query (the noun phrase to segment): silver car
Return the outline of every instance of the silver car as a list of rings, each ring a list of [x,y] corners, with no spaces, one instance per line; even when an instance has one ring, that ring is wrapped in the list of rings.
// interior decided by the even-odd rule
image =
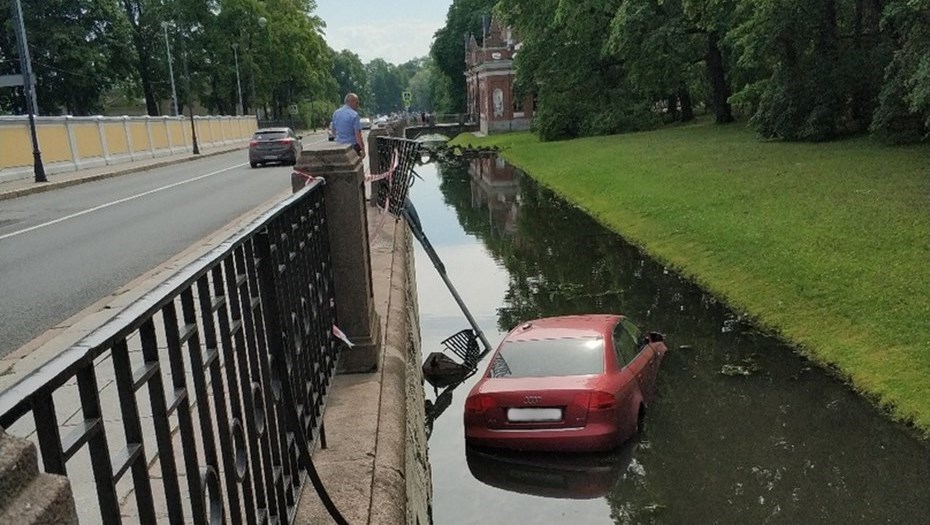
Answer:
[[[271,162],[285,163],[294,166],[303,148],[301,140],[302,136],[298,135],[290,128],[283,127],[281,128],[272,128],[260,129],[255,132],[250,142],[249,149],[249,162],[252,168]]]

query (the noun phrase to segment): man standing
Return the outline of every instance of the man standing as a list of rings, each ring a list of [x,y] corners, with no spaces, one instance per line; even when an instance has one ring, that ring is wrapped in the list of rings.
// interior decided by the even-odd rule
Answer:
[[[359,97],[354,93],[348,93],[345,97],[343,106],[336,110],[333,115],[331,125],[335,138],[335,142],[342,144],[351,144],[353,148],[361,158],[365,158],[365,149],[362,134],[362,129],[359,115],[357,111],[359,106]]]

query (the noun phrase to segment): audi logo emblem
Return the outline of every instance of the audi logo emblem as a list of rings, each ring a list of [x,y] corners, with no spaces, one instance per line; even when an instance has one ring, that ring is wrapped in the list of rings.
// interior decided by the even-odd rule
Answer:
[[[542,399],[541,396],[525,396],[523,400],[525,405],[536,405],[540,403]]]

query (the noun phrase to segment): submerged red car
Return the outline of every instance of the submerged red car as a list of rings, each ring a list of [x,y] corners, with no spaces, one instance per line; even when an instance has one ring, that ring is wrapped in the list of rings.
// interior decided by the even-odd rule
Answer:
[[[667,349],[662,335],[654,331],[645,335],[628,319],[621,315],[586,315],[545,318],[526,322],[511,331],[496,350],[482,379],[472,388],[465,402],[464,426],[466,442],[472,445],[522,450],[579,451],[601,451],[613,449],[638,432],[647,408],[654,396],[658,367]]]

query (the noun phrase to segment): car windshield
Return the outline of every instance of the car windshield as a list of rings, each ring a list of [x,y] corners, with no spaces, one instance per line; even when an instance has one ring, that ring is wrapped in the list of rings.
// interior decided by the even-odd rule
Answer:
[[[489,377],[494,378],[509,377],[513,378],[524,377],[545,377],[599,374],[604,372],[604,344],[602,338],[586,337],[507,342],[503,344],[489,370]]]
[[[285,138],[287,134],[285,131],[268,131],[264,132],[256,132],[253,138],[256,140],[275,140]]]

